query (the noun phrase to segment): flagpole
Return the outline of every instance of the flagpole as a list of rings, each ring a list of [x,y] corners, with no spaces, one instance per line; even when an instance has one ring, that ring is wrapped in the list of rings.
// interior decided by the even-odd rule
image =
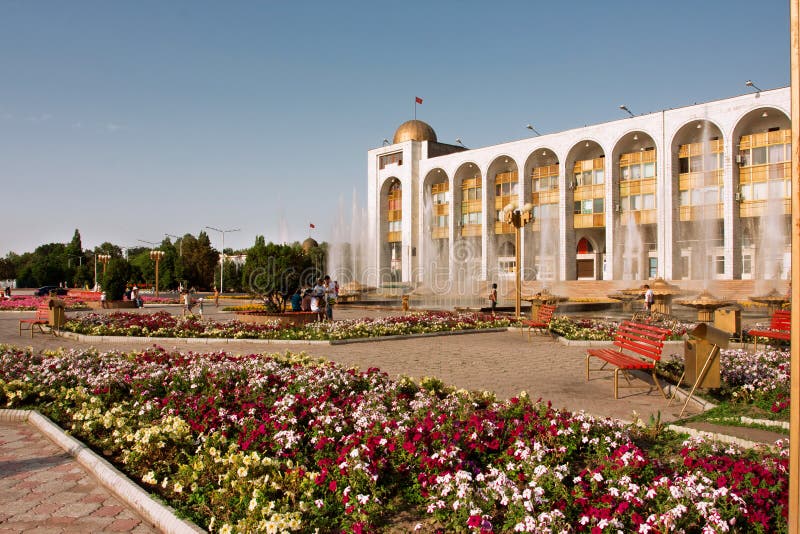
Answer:
[[[415,95],[414,102],[413,112],[414,114],[414,120],[416,120],[416,110],[417,102],[417,98]]]

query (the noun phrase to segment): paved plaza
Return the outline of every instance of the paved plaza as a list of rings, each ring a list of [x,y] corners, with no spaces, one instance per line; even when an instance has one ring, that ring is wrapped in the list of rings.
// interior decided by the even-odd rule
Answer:
[[[682,403],[668,404],[656,388],[622,389],[619,401],[613,398],[611,375],[595,377],[588,383],[585,377],[585,346],[565,346],[548,336],[508,331],[344,344],[340,345],[312,344],[304,345],[281,343],[268,344],[239,341],[223,344],[210,344],[166,339],[160,344],[163,348],[203,352],[222,350],[233,353],[303,352],[347,366],[378,367],[393,377],[404,375],[413,377],[434,376],[459,388],[494,391],[500,398],[508,398],[526,390],[531,397],[551,402],[554,407],[586,412],[596,416],[631,420],[637,417],[645,421],[658,416],[664,423],[677,419]],[[116,500],[65,453],[35,429],[22,423],[0,422],[0,532],[152,532],[152,528],[129,508]],[[119,343],[106,342],[88,343],[51,335],[18,333],[18,320],[34,313],[0,313],[0,343],[44,349],[96,347],[101,350],[138,350],[153,343],[132,338]],[[336,311],[336,319],[384,316],[399,313],[395,310],[339,306]],[[227,319],[232,315],[205,304],[206,319]],[[180,315],[180,306],[148,307],[138,313],[149,313],[160,310]],[[779,436],[769,432],[756,436],[751,432],[744,437],[770,442]],[[682,347],[672,346],[665,349],[665,355],[682,351]],[[692,403],[688,412],[696,413],[700,408]],[[706,425],[705,430],[719,431]],[[87,312],[69,312],[73,315]]]

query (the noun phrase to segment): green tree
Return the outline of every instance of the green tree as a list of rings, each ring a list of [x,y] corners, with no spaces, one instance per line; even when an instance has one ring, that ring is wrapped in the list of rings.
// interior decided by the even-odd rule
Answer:
[[[102,289],[106,292],[108,300],[122,300],[127,284],[130,279],[131,271],[130,266],[127,261],[119,257],[114,257],[107,264],[105,273],[102,278]]]
[[[182,240],[183,255],[181,261],[183,278],[189,287],[200,289],[209,289],[213,286],[215,272],[219,259],[219,253],[212,247],[207,234],[201,231],[197,238],[187,233]]]

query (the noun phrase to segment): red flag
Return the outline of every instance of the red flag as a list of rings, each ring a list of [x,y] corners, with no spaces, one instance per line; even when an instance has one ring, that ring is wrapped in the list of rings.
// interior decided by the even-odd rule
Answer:
[[[310,222],[309,227],[313,229],[315,228],[315,225],[312,223],[311,224]]]
[[[416,104],[421,104],[423,103],[423,99],[419,97],[415,97]]]

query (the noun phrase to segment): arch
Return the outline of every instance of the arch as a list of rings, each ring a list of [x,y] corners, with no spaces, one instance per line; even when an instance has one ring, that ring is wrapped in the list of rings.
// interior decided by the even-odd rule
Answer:
[[[581,237],[578,241],[576,247],[576,254],[590,254],[594,252],[594,247],[591,241],[585,237]]]
[[[740,116],[733,129],[729,143],[733,155],[732,180],[734,215],[732,222],[733,236],[733,254],[732,258],[733,276],[770,278],[778,276],[784,255],[791,254],[790,236],[791,194],[791,121],[784,111],[773,106],[760,106]],[[749,257],[749,261],[745,261],[745,251]]]
[[[675,132],[670,141],[671,176],[665,178],[671,186],[677,209],[673,209],[674,217],[672,225],[672,252],[671,256],[673,279],[689,278],[703,280],[709,280],[716,277],[715,267],[707,258],[724,255],[723,193],[725,188],[724,179],[724,159],[726,142],[722,128],[714,121],[704,118],[695,118],[685,122]]]

